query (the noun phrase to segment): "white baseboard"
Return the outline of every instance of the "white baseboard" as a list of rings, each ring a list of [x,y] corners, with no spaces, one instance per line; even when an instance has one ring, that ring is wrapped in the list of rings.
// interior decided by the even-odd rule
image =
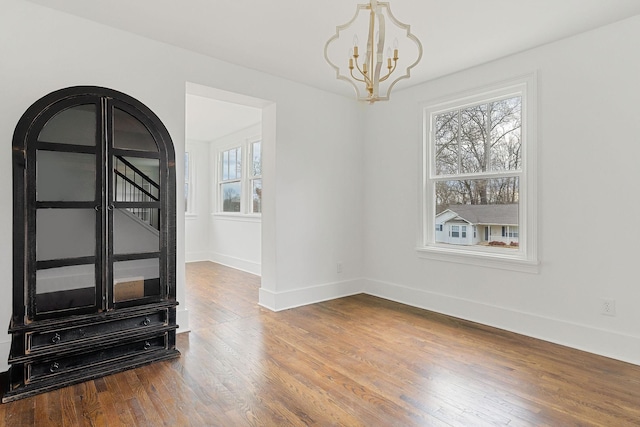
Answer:
[[[184,308],[185,307],[178,306],[176,310],[176,322],[178,326],[177,333],[190,332],[190,328],[189,313],[188,309]]]
[[[210,261],[209,258],[209,252],[205,251],[201,251],[203,252],[189,252],[185,253],[185,262],[189,263],[192,262]]]
[[[259,305],[274,311],[279,311],[329,300],[362,293],[364,282],[360,279],[354,279],[352,280],[329,283],[310,287],[281,292],[274,292],[260,288],[259,293]]]
[[[185,254],[185,262],[187,263],[208,261],[209,262],[213,262],[236,269],[260,276],[261,274],[261,264],[256,262],[250,261],[221,254],[208,252],[193,252]]]
[[[469,300],[407,287],[401,285],[368,279],[364,279],[364,293],[420,308],[502,329],[550,342],[638,365],[640,365],[640,337],[627,335],[530,313],[522,312]]]

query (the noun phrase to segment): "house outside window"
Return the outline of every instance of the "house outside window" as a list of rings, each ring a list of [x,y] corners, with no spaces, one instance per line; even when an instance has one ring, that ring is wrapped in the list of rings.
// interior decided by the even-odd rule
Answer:
[[[425,136],[423,150],[424,189],[423,194],[423,245],[417,248],[422,257],[478,264],[525,271],[537,271],[536,207],[535,90],[535,75],[520,79],[426,107],[424,113]],[[453,224],[463,222],[473,227],[473,237],[467,238],[467,227]],[[450,233],[438,233],[439,226]]]
[[[218,211],[224,213],[255,214],[260,214],[262,210],[262,162],[261,141],[256,138],[245,141],[238,146],[219,152],[219,170],[218,174],[219,204]]]

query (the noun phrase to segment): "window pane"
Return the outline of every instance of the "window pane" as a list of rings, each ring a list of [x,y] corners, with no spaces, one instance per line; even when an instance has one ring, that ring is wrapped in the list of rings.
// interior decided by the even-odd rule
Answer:
[[[185,212],[188,212],[189,210],[189,183],[185,183],[184,192],[184,204]]]
[[[446,181],[436,183],[436,213],[435,222],[442,225],[445,232],[436,234],[436,243],[463,244],[515,248],[519,247],[519,184],[517,176],[508,178]],[[467,237],[466,229],[467,225],[453,225],[457,222],[474,226],[473,242],[452,241],[448,237]],[[476,229],[481,231],[475,234]]]
[[[252,213],[261,213],[262,191],[262,179],[256,179],[252,181]]]
[[[236,149],[230,150],[229,159],[229,179],[241,179],[241,154],[240,147]]]
[[[222,196],[223,202],[223,212],[240,212],[241,206],[241,182],[232,182],[230,183],[225,183],[221,185]]]
[[[261,142],[259,141],[252,144],[252,153],[253,157],[252,162],[252,176],[261,176]]]
[[[489,171],[521,170],[521,97],[515,97],[499,101],[436,115],[434,119],[435,171],[437,175],[463,173],[473,173]]]
[[[229,151],[225,151],[224,153],[223,151],[222,166],[222,180],[228,180],[229,178]]]
[[[153,137],[145,125],[132,115],[118,108],[114,108],[114,139],[113,144],[115,148],[127,149],[145,151],[157,152],[158,148]]]
[[[235,167],[236,175],[236,179],[240,179],[242,175],[242,163],[241,148],[237,148],[236,151],[236,160]]]
[[[521,170],[521,97],[515,97],[509,99],[503,100],[490,104],[491,118],[491,170],[497,171],[512,170]]]
[[[51,260],[92,256],[96,256],[96,237],[95,232],[97,212],[93,209],[38,209],[36,215],[36,260]]]
[[[114,302],[130,300],[146,297],[160,295],[160,286],[159,259],[154,258],[138,260],[114,262],[113,266],[114,286],[114,293],[113,298]]]
[[[190,171],[189,158],[189,153],[187,152],[185,152],[184,162],[185,178],[185,182],[189,182]]]
[[[489,149],[489,142],[487,138],[487,105],[480,105],[461,110],[460,116],[460,157],[460,173],[470,173],[487,171],[487,160],[484,153]]]
[[[95,146],[97,138],[97,129],[96,108],[96,104],[87,104],[69,108],[58,113],[48,121],[41,131],[38,137],[38,141],[42,142],[71,144],[89,146]]]
[[[437,214],[451,205],[458,204],[468,204],[472,205],[489,204],[506,204],[517,203],[519,200],[519,181],[517,177],[508,177],[504,178],[442,181],[436,183],[436,198]]]
[[[459,122],[458,117],[458,110],[451,112],[437,115],[434,122],[435,150],[435,167],[437,175],[446,174],[453,174],[458,173],[459,166],[458,131]]]
[[[36,200],[41,201],[94,201],[96,196],[96,160],[95,155],[91,154],[38,150],[36,161]]]

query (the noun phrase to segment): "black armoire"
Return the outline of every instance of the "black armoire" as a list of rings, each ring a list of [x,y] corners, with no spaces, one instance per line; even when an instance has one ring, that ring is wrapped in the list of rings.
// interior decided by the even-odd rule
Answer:
[[[175,257],[176,236],[175,155],[171,139],[164,125],[152,111],[136,99],[117,91],[100,87],[78,86],[55,91],[35,102],[18,121],[13,141],[13,313],[9,329],[12,339],[8,385],[1,401],[7,402],[146,364],[180,356],[175,347],[176,318]]]

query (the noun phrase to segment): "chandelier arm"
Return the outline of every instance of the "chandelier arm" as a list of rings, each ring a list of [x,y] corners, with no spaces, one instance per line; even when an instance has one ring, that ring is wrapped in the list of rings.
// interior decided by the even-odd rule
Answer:
[[[378,81],[382,82],[386,81],[391,75],[395,70],[397,65],[397,61],[394,61],[394,65],[393,68],[388,71],[387,75],[379,79],[381,80]]]
[[[371,82],[371,81],[367,74],[360,67],[358,63],[357,58],[353,58],[355,59],[354,61],[355,67],[360,73],[363,76],[364,80],[358,79],[354,76],[353,75],[353,70],[351,70],[351,73],[352,77],[358,81],[363,82],[370,86]]]
[[[353,69],[351,69],[350,72],[351,77],[355,80],[363,83],[368,83],[364,80],[359,78],[354,75]]]

